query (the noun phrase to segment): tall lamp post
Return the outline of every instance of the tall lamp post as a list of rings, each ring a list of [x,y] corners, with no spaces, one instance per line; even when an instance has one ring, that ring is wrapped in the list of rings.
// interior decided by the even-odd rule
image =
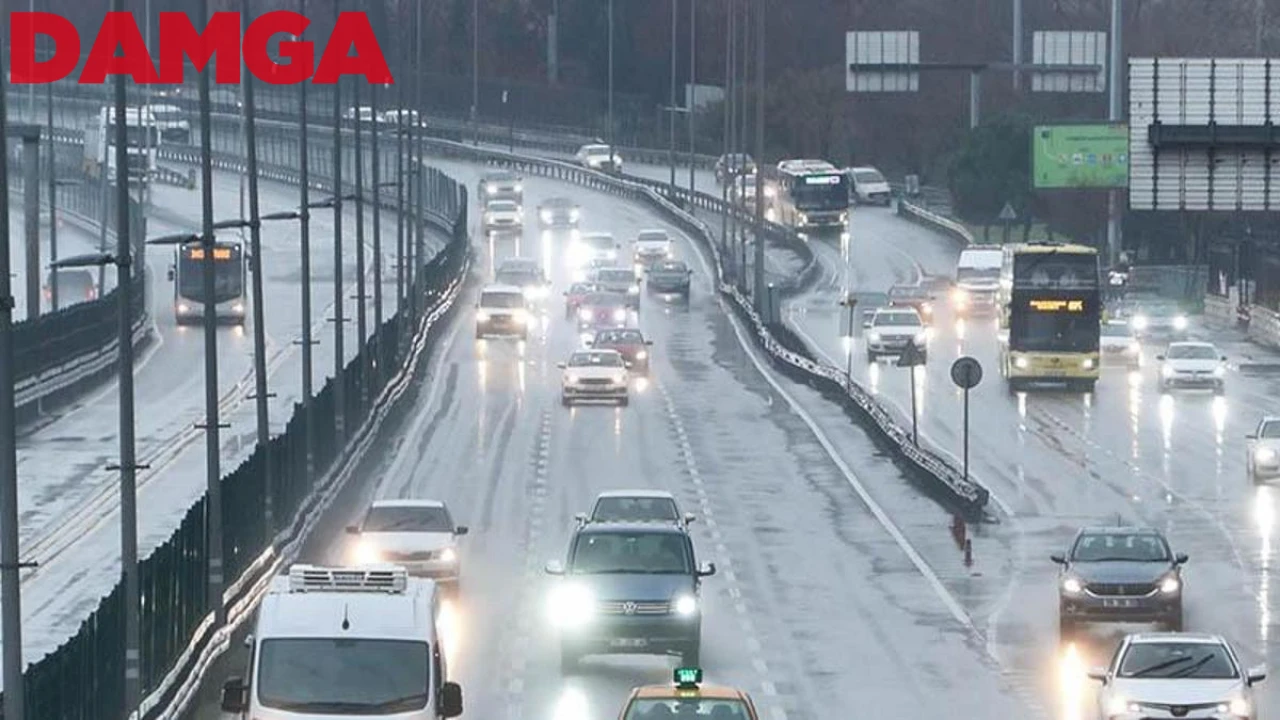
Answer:
[[[688,101],[685,103],[688,108],[689,162],[689,190],[691,199],[695,190],[695,111],[694,99],[696,84],[696,16],[697,0],[689,0],[690,6],[689,10],[690,32],[689,38],[690,56]]]
[[[299,87],[299,134],[300,200],[299,207],[303,209],[298,214],[300,237],[301,299],[301,357],[303,365],[301,377],[305,431],[305,443],[306,466],[308,477],[314,477],[315,429],[312,415],[313,387],[313,375],[312,352],[314,341],[312,337],[310,228],[309,135],[307,104],[307,82],[300,82]],[[306,0],[299,0],[299,13],[306,17]]]
[[[756,0],[756,76],[755,139],[756,163],[762,163],[764,156],[764,114],[765,92],[764,67],[765,37],[765,16],[766,4],[765,0]],[[765,243],[758,230],[755,239],[753,292],[758,310],[764,306],[764,289]],[[764,219],[764,196],[763,173],[757,171],[756,176],[756,188],[755,227],[762,228]]]

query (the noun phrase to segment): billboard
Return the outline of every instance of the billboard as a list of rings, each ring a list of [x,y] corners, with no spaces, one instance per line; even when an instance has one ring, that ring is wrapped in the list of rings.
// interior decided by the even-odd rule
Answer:
[[[851,31],[846,33],[846,91],[851,92],[916,92],[919,88],[919,72],[906,71],[856,70],[859,65],[884,65],[888,64],[909,65],[919,64],[919,31]]]
[[[1122,188],[1127,185],[1129,168],[1129,133],[1126,125],[1101,123],[1037,126],[1033,129],[1032,144],[1032,164],[1033,188],[1040,189],[1081,188]]]

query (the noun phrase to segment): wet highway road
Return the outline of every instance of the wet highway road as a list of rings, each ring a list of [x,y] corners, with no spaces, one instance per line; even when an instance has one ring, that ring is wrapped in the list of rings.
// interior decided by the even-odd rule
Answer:
[[[1247,663],[1280,658],[1271,630],[1273,540],[1280,489],[1253,486],[1245,476],[1245,436],[1271,407],[1277,384],[1270,378],[1232,369],[1225,397],[1189,392],[1161,397],[1157,389],[1159,344],[1144,346],[1145,366],[1138,372],[1106,367],[1094,396],[1050,390],[1010,395],[997,372],[994,319],[958,323],[941,296],[926,368],[915,371],[921,439],[959,458],[962,452],[963,398],[948,376],[950,363],[962,353],[978,358],[988,372],[971,397],[970,458],[972,475],[991,489],[1000,524],[979,529],[974,541],[978,568],[1007,566],[984,596],[997,599],[968,603],[1002,665],[1030,672],[1061,717],[1076,717],[1083,706],[1091,711],[1089,685],[1077,674],[1085,665],[1104,664],[1126,626],[1094,629],[1078,648],[1062,648],[1057,644],[1056,569],[1047,555],[1063,551],[1080,525],[1115,523],[1152,525],[1165,530],[1176,550],[1192,556],[1186,575],[1186,629],[1222,633],[1237,644]],[[788,306],[788,323],[830,362],[843,368],[852,347],[854,377],[897,409],[903,424],[910,425],[910,373],[887,362],[867,363],[859,319],[852,344],[845,341],[837,302],[846,286],[864,297],[928,274],[950,274],[960,248],[884,210],[861,208],[854,214],[849,247],[820,243],[816,246],[829,270],[826,283]],[[1260,692],[1264,709],[1280,705],[1278,691],[1264,684]],[[1229,355],[1242,349],[1228,337],[1198,330],[1197,336],[1223,341]]]
[[[704,582],[704,662],[709,680],[739,684],[754,695],[768,718],[817,718],[835,714],[855,703],[894,708],[893,715],[930,716],[952,711],[968,717],[1008,717],[1024,703],[931,587],[928,579],[852,489],[850,483],[904,484],[864,437],[841,439],[856,446],[859,464],[836,463],[805,424],[787,409],[787,400],[762,378],[712,294],[704,260],[692,259],[697,276],[688,308],[645,295],[638,325],[655,340],[652,378],[636,381],[631,407],[559,406],[559,362],[581,341],[557,301],[569,278],[558,237],[544,243],[532,227],[520,238],[478,243],[482,267],[517,253],[543,257],[556,283],[541,330],[523,346],[513,341],[474,340],[470,300],[431,363],[431,376],[382,470],[367,489],[369,497],[435,497],[447,501],[459,523],[472,527],[463,545],[463,596],[452,608],[451,663],[467,694],[467,716],[514,718],[608,717],[635,684],[668,682],[672,661],[653,658],[588,660],[579,676],[560,677],[556,641],[547,621],[545,562],[563,556],[576,511],[586,510],[597,491],[630,487],[669,489],[700,519],[693,527],[699,560],[717,562],[719,573]],[[571,195],[583,204],[582,231],[609,230],[622,239],[661,223],[640,207],[539,179],[526,185],[526,208],[551,194]],[[338,562],[348,559],[348,539],[339,535],[313,561]],[[443,164],[441,168],[472,186],[479,176],[467,166]],[[677,253],[691,259],[693,246],[682,239]],[[903,515],[921,512],[906,499]]]

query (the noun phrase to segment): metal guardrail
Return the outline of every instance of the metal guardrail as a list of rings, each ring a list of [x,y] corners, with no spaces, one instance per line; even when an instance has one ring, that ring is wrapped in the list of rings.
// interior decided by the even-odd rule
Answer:
[[[898,201],[897,214],[903,218],[929,228],[955,241],[963,247],[976,243],[972,233],[962,224],[904,199]]]

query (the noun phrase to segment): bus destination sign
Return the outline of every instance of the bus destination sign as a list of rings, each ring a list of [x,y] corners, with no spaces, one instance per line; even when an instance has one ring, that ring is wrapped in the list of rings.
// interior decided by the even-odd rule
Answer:
[[[1073,300],[1063,299],[1031,299],[1028,304],[1031,310],[1042,312],[1063,312],[1074,313],[1085,312],[1084,300],[1080,299]]]

